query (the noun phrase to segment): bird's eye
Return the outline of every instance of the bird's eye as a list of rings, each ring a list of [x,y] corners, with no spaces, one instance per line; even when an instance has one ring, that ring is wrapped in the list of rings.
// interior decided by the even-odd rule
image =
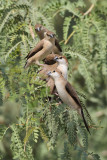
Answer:
[[[62,59],[62,57],[59,58]]]
[[[55,71],[56,70],[52,71],[55,72]]]

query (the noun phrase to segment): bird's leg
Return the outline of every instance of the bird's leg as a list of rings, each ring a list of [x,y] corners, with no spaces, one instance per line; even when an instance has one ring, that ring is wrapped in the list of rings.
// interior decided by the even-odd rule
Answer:
[[[37,61],[34,63],[40,66],[44,66],[45,65],[38,62],[40,61]]]

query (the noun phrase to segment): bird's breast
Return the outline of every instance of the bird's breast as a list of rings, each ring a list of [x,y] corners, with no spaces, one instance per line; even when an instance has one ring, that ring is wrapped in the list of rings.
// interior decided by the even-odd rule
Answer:
[[[46,40],[45,41],[43,47],[43,49],[41,53],[39,51],[38,57],[39,55],[39,60],[41,60],[45,59],[47,55],[48,55],[52,52],[53,46],[51,42]]]
[[[56,81],[58,82],[55,82],[56,87],[58,92],[58,94],[62,101],[69,106],[70,106],[74,109],[78,109],[78,105],[76,104],[74,100],[69,94],[66,90],[65,88],[65,84],[61,83],[61,81]]]
[[[49,50],[49,51],[53,49],[54,45],[50,42],[51,41],[45,40],[44,46],[47,51]]]
[[[60,65],[62,64],[58,65],[57,69],[61,71],[64,78],[67,79],[67,70],[68,70],[66,65]]]
[[[68,104],[68,101],[67,103],[68,99],[68,95],[66,93],[65,86],[62,82],[61,84],[61,81],[56,81],[58,82],[55,82],[56,87],[60,98],[61,98],[64,103]]]

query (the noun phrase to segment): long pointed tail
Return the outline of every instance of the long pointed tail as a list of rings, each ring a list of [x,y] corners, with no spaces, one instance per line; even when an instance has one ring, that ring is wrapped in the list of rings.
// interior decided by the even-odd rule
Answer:
[[[28,58],[28,54],[25,58],[24,56],[24,59]]]
[[[81,114],[86,128],[90,135],[91,135],[89,128],[84,116],[83,109],[81,107]]]
[[[24,66],[24,69],[28,68],[27,67],[27,60]]]

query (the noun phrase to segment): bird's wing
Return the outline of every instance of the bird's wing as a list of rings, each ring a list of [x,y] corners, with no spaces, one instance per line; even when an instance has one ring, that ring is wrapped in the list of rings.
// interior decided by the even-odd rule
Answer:
[[[91,134],[87,123],[85,119],[84,113],[79,99],[77,94],[75,90],[68,81],[65,86],[66,90],[69,94],[80,107],[81,109],[81,114],[86,128],[89,133]]]
[[[26,57],[28,59],[35,55],[36,53],[43,49],[43,46],[44,42],[45,41],[41,40],[32,51],[30,51]]]
[[[75,90],[68,81],[65,86],[66,90],[69,94],[80,107],[82,107],[79,99],[77,94]]]
[[[60,50],[58,51],[62,52],[62,50],[57,39],[55,37],[55,46]]]

